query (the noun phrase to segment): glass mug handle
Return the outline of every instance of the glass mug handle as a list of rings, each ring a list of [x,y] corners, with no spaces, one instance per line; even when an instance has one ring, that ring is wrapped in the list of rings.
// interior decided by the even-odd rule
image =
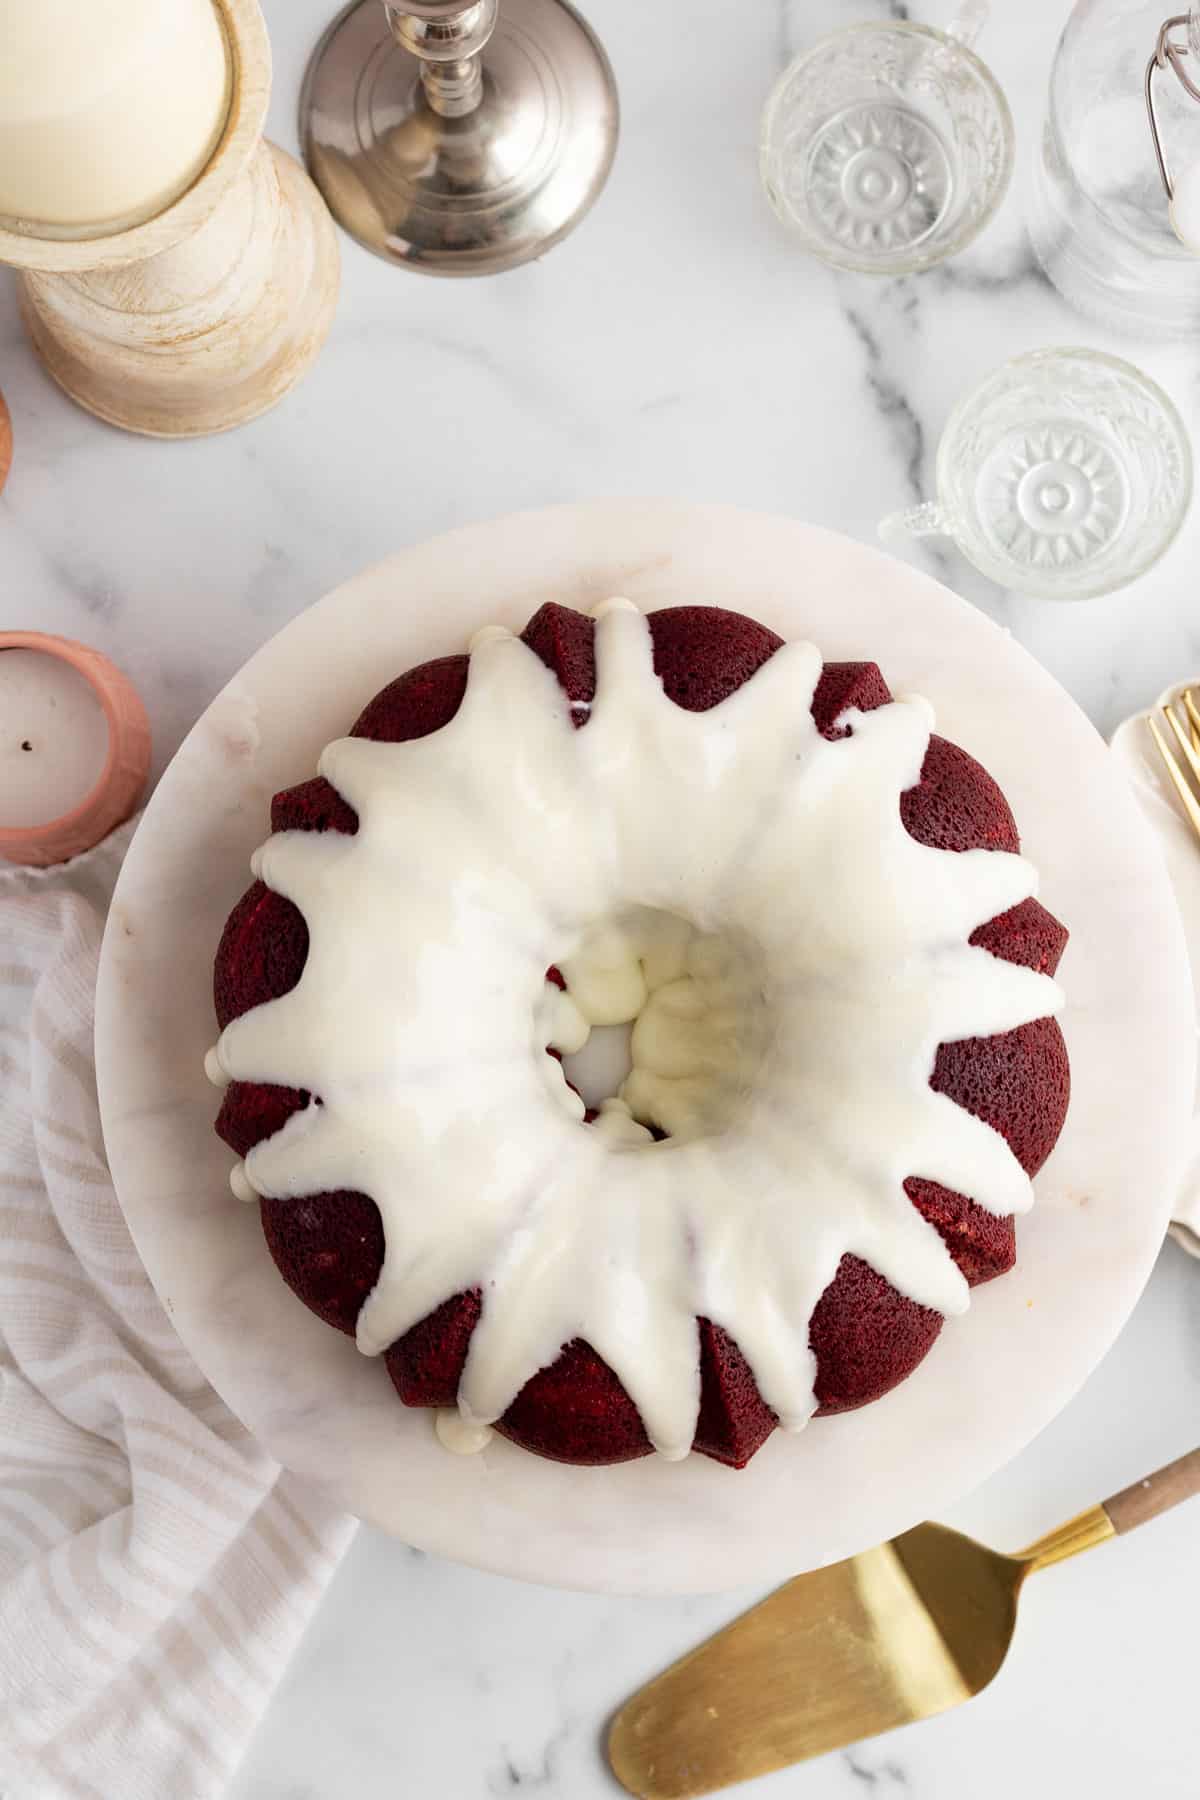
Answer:
[[[946,34],[964,47],[971,47],[987,22],[990,14],[989,0],[962,0],[953,22],[947,28]]]
[[[954,536],[953,530],[949,517],[939,503],[925,502],[889,514],[878,525],[879,540],[890,545],[903,537]]]

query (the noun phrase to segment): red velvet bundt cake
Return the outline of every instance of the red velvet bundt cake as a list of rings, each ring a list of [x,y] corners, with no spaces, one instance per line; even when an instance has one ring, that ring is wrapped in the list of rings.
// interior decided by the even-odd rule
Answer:
[[[517,638],[498,628],[390,683],[322,759],[320,776],[277,795],[255,880],[230,916],[216,957],[214,994],[221,1039],[207,1066],[225,1092],[216,1129],[240,1159],[233,1189],[259,1204],[266,1243],[285,1281],[317,1316],[381,1354],[404,1404],[444,1410],[446,1441],[498,1432],[541,1456],[590,1465],[692,1449],[741,1468],[774,1429],[872,1402],[913,1372],[970,1287],[1008,1271],[1015,1258],[1014,1220],[1064,1123],[1070,1078],[1053,977],[1067,933],[1038,903],[1006,798],[971,756],[935,735],[923,701],[894,701],[875,664],[829,664],[737,613],[691,606],[642,614],[610,601],[590,615],[547,604]],[[600,1110],[586,1112],[562,1065],[596,1026],[633,1022],[630,1075]]]

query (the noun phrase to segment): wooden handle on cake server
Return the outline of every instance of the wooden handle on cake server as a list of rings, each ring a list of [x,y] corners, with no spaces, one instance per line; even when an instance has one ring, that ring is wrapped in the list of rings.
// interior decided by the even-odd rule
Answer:
[[[1200,1494],[1200,1449],[1196,1449],[1128,1487],[1103,1502],[1103,1508],[1118,1535],[1128,1532],[1188,1499]]]

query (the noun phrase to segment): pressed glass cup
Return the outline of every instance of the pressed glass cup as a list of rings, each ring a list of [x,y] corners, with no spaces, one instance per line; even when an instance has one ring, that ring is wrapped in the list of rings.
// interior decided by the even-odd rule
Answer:
[[[906,535],[948,535],[980,571],[1007,588],[1044,599],[1083,600],[1124,586],[1152,568],[1174,540],[1186,516],[1192,493],[1192,457],[1186,428],[1167,394],[1132,364],[1086,349],[1051,349],[1022,356],[998,369],[956,407],[942,435],[936,462],[936,500],[889,516],[879,529],[887,543]]]
[[[774,211],[814,256],[837,268],[887,275],[911,273],[934,266],[967,246],[991,219],[1008,189],[1014,158],[1013,125],[1006,98],[986,66],[967,45],[987,14],[982,0],[973,0],[949,33],[901,20],[862,24],[829,35],[791,64],[768,99],[762,122],[759,170]]]

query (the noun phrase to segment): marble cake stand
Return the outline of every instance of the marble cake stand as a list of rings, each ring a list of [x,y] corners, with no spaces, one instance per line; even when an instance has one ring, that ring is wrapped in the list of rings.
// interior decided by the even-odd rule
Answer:
[[[1101,741],[1068,697],[1016,643],[939,585],[873,550],[800,524],[721,509],[657,503],[613,503],[557,509],[466,529],[406,552],[356,579],[298,618],[254,657],[199,720],[159,786],[125,864],[104,943],[97,1016],[98,1073],[108,1153],[125,1214],[154,1283],[187,1346],[225,1400],[281,1462],[319,1482],[340,1504],[413,1544],[493,1571],[564,1586],[635,1592],[708,1590],[783,1576],[847,1555],[940,1511],[1020,1450],[1067,1402],[1115,1338],[1141,1290],[1163,1237],[1192,1103],[1192,995],[1178,914],[1145,822]],[[584,606],[617,592],[652,608],[687,601],[735,606],[835,657],[877,657],[897,691],[919,690],[936,704],[940,729],[983,759],[1009,793],[1049,904],[1073,929],[1063,974],[1076,1095],[1067,1129],[1038,1184],[1038,1206],[1021,1225],[1018,1270],[977,1293],[913,1378],[879,1404],[789,1437],[777,1433],[740,1475],[701,1458],[590,1470],[547,1464],[498,1440],[479,1458],[455,1458],[437,1444],[429,1415],[401,1407],[382,1368],[308,1314],[276,1277],[253,1212],[229,1195],[230,1155],[211,1133],[216,1101],[200,1065],[213,1036],[209,965],[225,915],[248,882],[247,857],[264,835],[271,792],[310,775],[318,753],[393,672],[460,646],[486,620],[518,625],[546,599]]]

